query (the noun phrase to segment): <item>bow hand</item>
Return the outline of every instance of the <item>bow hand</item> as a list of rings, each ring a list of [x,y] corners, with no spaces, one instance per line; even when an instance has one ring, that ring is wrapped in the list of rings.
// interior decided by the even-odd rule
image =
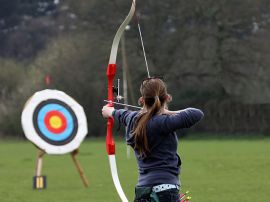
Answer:
[[[113,118],[113,116],[112,115],[114,110],[115,110],[113,106],[111,105],[113,104],[108,104],[104,106],[103,105],[102,112],[102,116],[105,118]]]

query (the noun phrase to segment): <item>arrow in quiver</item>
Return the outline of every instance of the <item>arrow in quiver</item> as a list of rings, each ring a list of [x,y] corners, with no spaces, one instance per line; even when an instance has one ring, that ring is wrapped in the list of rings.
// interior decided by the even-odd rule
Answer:
[[[192,198],[189,194],[191,193],[188,191],[187,191],[183,194],[181,194],[179,195],[180,199],[180,202],[190,202],[188,201]]]

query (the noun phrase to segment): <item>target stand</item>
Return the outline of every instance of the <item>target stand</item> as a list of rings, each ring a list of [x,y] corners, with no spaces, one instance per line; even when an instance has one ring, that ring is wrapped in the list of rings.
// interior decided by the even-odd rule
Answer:
[[[70,153],[73,161],[79,173],[85,187],[89,187],[89,184],[82,168],[76,157],[79,152],[79,146],[87,134],[87,120],[83,108],[72,98],[63,92],[55,90],[46,89],[35,93],[27,102],[22,113],[21,122],[22,120],[22,125],[26,138],[36,145],[38,149],[38,153],[36,167],[35,175],[33,178],[33,189],[45,189],[47,186],[47,176],[41,175],[42,169],[43,158],[45,154],[60,155]]]
[[[40,150],[39,149],[38,154],[36,168],[36,172],[34,177],[33,178],[33,189],[45,189],[47,184],[47,180],[46,176],[41,176],[42,167],[43,157],[45,153],[44,151]]]
[[[42,189],[46,189],[47,187],[47,176],[43,175],[41,175],[42,170],[43,158],[43,157],[46,153],[43,151],[39,149],[37,158],[35,175],[33,178],[33,189],[41,190]],[[89,183],[79,162],[77,158],[78,152],[79,154],[79,149],[77,149],[70,153],[73,161],[84,185],[86,187],[90,186],[89,185]]]

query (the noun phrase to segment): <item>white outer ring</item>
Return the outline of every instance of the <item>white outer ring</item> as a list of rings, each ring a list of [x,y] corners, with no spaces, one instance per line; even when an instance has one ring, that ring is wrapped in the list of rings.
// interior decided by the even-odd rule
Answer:
[[[21,121],[24,133],[27,139],[34,143],[35,145],[49,154],[65,154],[76,150],[84,139],[88,132],[87,125],[87,121],[86,116],[83,109],[81,105],[80,105],[72,98],[63,92],[62,91],[46,89],[35,93],[27,102],[22,112]],[[49,99],[54,99],[59,100],[67,104],[72,109],[76,116],[78,120],[78,130],[76,135],[72,141],[64,145],[58,145],[60,146],[50,144],[42,139],[37,133],[34,127],[33,122],[33,117],[34,111],[39,104],[44,101]]]

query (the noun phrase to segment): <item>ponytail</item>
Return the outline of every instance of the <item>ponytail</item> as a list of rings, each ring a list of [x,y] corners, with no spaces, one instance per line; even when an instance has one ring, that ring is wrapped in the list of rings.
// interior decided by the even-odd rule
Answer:
[[[135,137],[135,149],[137,149],[139,153],[142,158],[147,157],[150,152],[149,145],[148,147],[147,130],[147,124],[150,119],[160,111],[162,105],[158,96],[153,97],[155,98],[145,98],[145,101],[151,102],[153,103],[152,106],[147,109],[147,112],[141,113],[138,117],[136,122],[135,125],[133,133]]]
[[[147,131],[147,124],[152,117],[157,114],[161,111],[162,107],[166,106],[168,96],[166,86],[164,82],[159,78],[151,77],[143,81],[141,85],[140,90],[142,96],[139,100],[140,103],[143,103],[144,107],[143,105],[144,110],[141,111],[138,116],[137,120],[135,122],[133,132],[135,143],[134,147],[139,153],[142,158],[144,158],[148,156],[150,152],[150,149],[148,144]]]

